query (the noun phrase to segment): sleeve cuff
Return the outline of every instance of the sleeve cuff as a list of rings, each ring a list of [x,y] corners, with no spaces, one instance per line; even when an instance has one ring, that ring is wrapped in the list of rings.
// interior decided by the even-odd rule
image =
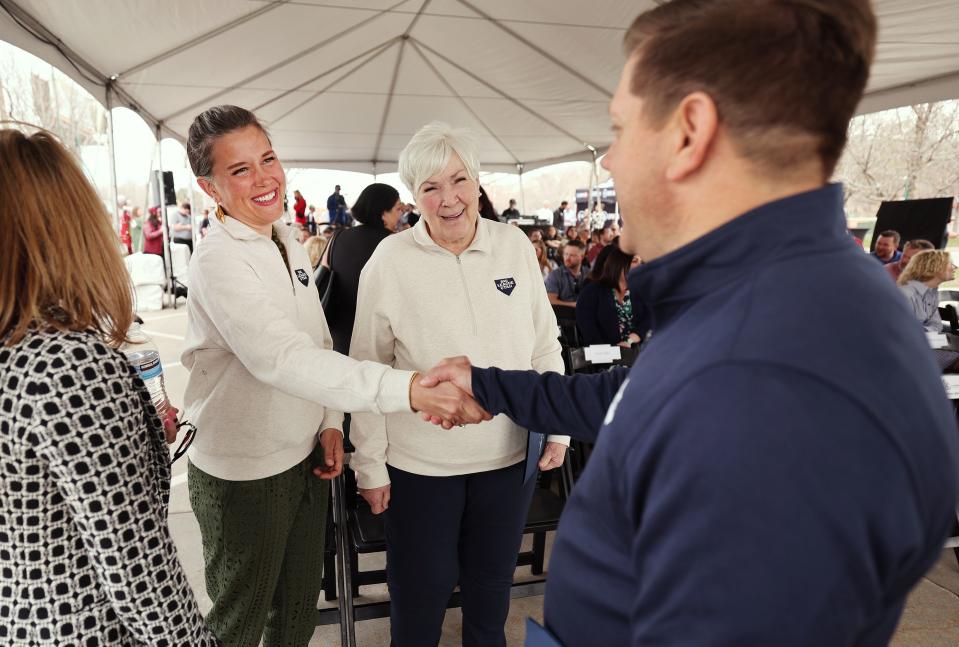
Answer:
[[[377,398],[377,413],[381,414],[411,411],[410,394],[410,384],[414,371],[388,369],[384,374],[380,382]]]
[[[547,435],[546,442],[552,442],[560,444],[569,447],[570,443],[570,436],[564,435]]]
[[[372,489],[384,486],[390,484],[389,474],[384,463],[376,466],[370,466],[361,470],[355,470],[358,488],[363,489]]]
[[[344,413],[330,409],[326,409],[321,425],[320,432],[324,431],[325,429],[332,428],[339,430],[342,435],[343,433],[343,429]]]

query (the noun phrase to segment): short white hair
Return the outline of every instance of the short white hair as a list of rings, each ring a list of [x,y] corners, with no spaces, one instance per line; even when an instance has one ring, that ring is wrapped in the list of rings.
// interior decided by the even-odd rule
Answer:
[[[398,169],[401,180],[415,197],[418,189],[428,178],[442,171],[446,167],[454,152],[460,157],[470,178],[477,181],[479,175],[480,167],[475,135],[470,130],[462,128],[454,128],[444,122],[434,121],[422,127],[410,140],[399,156]]]

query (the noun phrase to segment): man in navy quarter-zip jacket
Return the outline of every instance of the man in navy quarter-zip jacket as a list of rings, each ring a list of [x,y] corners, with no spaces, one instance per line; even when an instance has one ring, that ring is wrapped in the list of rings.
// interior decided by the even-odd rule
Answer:
[[[875,47],[876,23],[869,0],[674,0],[640,15],[625,35],[627,62],[610,108],[615,139],[602,163],[613,176],[624,221],[621,247],[647,261],[629,276],[630,294],[651,313],[653,334],[632,369],[578,376],[472,368],[464,357],[444,361],[423,381],[453,380],[493,414],[506,413],[520,425],[597,443],[566,507],[552,553],[545,603],[545,630],[531,625],[526,645],[787,645],[871,646],[889,643],[909,590],[935,562],[954,520],[959,466],[959,431],[922,332],[881,268],[858,249],[846,232],[842,186],[827,184],[845,143],[846,128],[865,87]]]

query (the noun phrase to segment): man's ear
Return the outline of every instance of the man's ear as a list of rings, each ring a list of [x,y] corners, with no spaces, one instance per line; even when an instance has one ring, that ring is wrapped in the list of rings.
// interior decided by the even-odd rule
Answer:
[[[667,179],[678,181],[684,179],[702,167],[710,150],[714,145],[718,130],[718,110],[712,98],[704,92],[695,92],[686,96],[674,111],[671,121],[677,135],[677,144],[666,172]]]
[[[208,177],[198,177],[197,182],[201,189],[210,197],[219,204],[220,200],[214,183]]]

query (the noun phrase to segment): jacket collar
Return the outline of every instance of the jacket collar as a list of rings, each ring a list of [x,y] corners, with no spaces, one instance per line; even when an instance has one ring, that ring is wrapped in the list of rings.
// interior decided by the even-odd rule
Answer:
[[[256,240],[262,236],[249,226],[230,216],[227,215],[221,223],[217,218],[212,219],[211,223],[215,221],[217,226],[222,227],[229,236],[236,240]],[[272,225],[281,241],[286,241],[292,232],[291,228],[283,223],[282,219],[277,219]]]
[[[823,252],[852,244],[848,232],[843,210],[843,190],[841,184],[831,184],[821,188],[787,197],[752,209],[700,238],[631,272],[628,281],[631,297],[640,300],[652,314],[654,327],[662,327],[687,305],[748,274],[756,273],[772,262],[812,252]]]
[[[477,215],[477,223],[475,235],[471,243],[463,253],[478,251],[487,254],[491,252],[491,234],[489,230],[490,225],[489,221]],[[415,243],[424,248],[449,254],[453,254],[439,245],[430,237],[425,218],[421,216],[412,229],[412,236]]]

